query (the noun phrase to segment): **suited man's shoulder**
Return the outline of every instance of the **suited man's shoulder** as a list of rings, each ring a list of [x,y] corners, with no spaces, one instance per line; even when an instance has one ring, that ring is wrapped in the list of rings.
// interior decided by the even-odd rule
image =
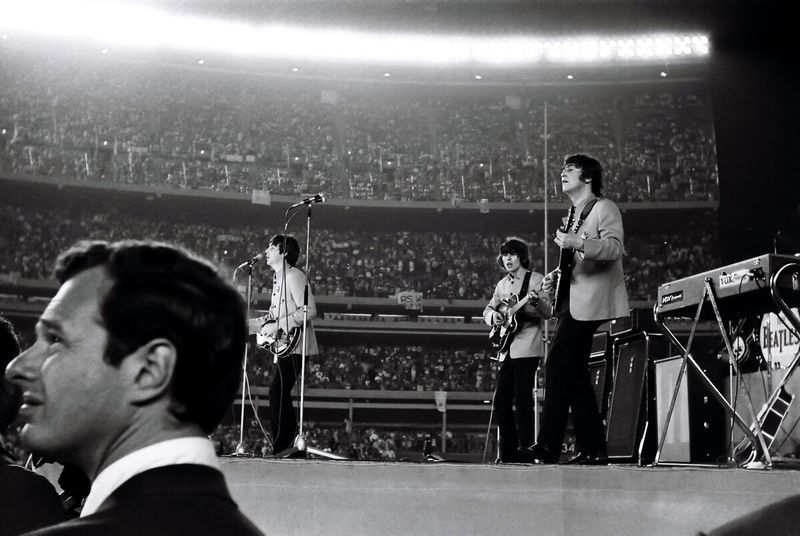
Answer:
[[[796,534],[800,534],[800,495],[796,495],[766,506],[734,520],[706,533],[700,533],[701,535],[714,536],[747,536],[757,534],[761,536],[784,536]]]
[[[69,536],[74,535],[91,536],[112,535],[119,536],[138,536],[144,534],[151,536],[170,536],[176,534],[189,534],[193,536],[210,536],[224,534],[234,534],[242,536],[264,536],[262,532],[246,517],[239,511],[235,504],[211,504],[207,500],[189,501],[185,500],[175,501],[168,498],[153,497],[151,501],[135,505],[127,504],[103,510],[86,517],[71,520],[32,532],[26,536]]]

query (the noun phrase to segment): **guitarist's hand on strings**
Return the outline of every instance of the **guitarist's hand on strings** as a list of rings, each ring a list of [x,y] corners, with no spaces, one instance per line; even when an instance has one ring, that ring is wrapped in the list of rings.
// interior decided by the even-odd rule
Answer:
[[[559,230],[556,233],[555,243],[561,248],[572,249],[578,251],[583,251],[584,247],[584,239],[578,235],[573,233],[566,233]]]
[[[505,319],[505,315],[498,311],[493,311],[492,315],[492,319],[493,325],[501,325],[504,323]]]
[[[555,291],[558,278],[558,270],[554,270],[546,274],[542,282],[541,291],[548,296],[553,294]]]
[[[274,321],[267,321],[261,328],[260,333],[262,336],[267,337],[273,336],[277,331],[278,327],[278,323]]]

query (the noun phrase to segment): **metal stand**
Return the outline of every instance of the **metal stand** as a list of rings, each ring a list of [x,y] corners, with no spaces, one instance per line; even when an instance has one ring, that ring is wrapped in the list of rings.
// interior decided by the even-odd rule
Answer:
[[[711,303],[720,331],[727,350],[730,362],[736,373],[737,377],[741,379],[732,348],[731,343],[720,314],[713,288],[711,278],[705,278],[704,283],[704,288],[702,296],[698,304],[686,348],[681,344],[676,337],[660,318],[658,303],[654,308],[654,314],[656,322],[662,332],[681,351],[683,358],[672,396],[653,465],[658,465],[671,419],[674,410],[682,380],[686,372],[687,364],[691,365],[698,375],[701,381],[716,400],[720,403],[731,418],[742,430],[754,447],[752,460],[745,464],[748,468],[770,468],[772,463],[766,442],[757,416],[754,410],[747,385],[743,383],[745,391],[745,402],[752,421],[752,429],[748,425],[719,391],[695,360],[690,352],[702,310],[707,300]],[[755,464],[758,450],[761,455],[761,464]]]
[[[311,209],[311,204],[307,204],[305,265],[304,270],[307,280],[304,292],[302,336],[301,367],[299,381],[300,398],[299,407],[300,414],[298,434],[295,439],[293,446],[275,455],[279,457],[289,457],[298,452],[310,453],[325,458],[339,460],[347,460],[348,458],[308,446],[304,433],[304,395],[306,352],[307,328],[308,324],[309,264]],[[285,218],[284,233],[285,238],[289,222],[296,213],[289,216],[290,207]]]
[[[242,360],[242,379],[240,425],[239,441],[235,449],[234,456],[245,456],[244,439],[244,427],[245,399],[249,397],[249,383],[247,373],[247,365],[248,347],[246,344]],[[248,273],[246,292],[246,318],[250,319],[252,291],[252,260],[238,266],[234,272],[233,277],[235,283],[237,272],[243,267],[247,267]]]
[[[798,350],[786,370],[780,382],[773,388],[770,381],[770,388],[773,389],[758,417],[758,422],[762,423],[771,415],[783,419],[794,396],[785,391],[785,386],[800,361],[800,350]],[[776,271],[770,279],[770,295],[772,300],[778,307],[779,311],[792,325],[797,333],[800,333],[800,320],[781,296],[778,290],[778,281],[785,271],[794,270],[792,277],[792,290],[800,293],[800,286],[798,282],[800,271],[800,264],[787,264]],[[768,436],[771,444],[775,437]],[[791,465],[796,465],[796,460],[791,460]],[[770,363],[769,373],[771,378],[771,361]]]

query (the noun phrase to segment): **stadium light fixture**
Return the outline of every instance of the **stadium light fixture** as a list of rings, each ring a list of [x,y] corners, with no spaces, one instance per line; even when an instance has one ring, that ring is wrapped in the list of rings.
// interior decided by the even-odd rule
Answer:
[[[3,38],[14,33],[91,41],[107,46],[188,51],[194,53],[216,53],[277,59],[429,66],[503,66],[520,67],[540,65],[583,64],[617,62],[645,62],[703,58],[711,53],[707,35],[690,33],[612,36],[573,36],[569,37],[526,35],[445,35],[393,32],[381,33],[324,27],[295,26],[215,19],[175,14],[149,7],[110,1],[86,0],[0,0],[0,28]]]

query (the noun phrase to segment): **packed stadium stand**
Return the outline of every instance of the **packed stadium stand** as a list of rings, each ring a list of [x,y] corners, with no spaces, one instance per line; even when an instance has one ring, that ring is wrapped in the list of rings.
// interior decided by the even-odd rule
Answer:
[[[28,70],[30,58],[0,57],[9,82],[0,89],[0,164],[6,173],[89,181],[246,193],[256,189],[292,195],[318,190],[337,198],[458,202],[482,200],[516,202],[542,201],[545,134],[549,145],[549,174],[556,178],[561,158],[579,147],[604,162],[608,187],[618,201],[705,201],[718,199],[718,183],[710,101],[698,81],[665,82],[639,86],[538,88],[414,86],[275,79],[231,73],[96,61],[87,64],[43,58],[39,69]],[[560,198],[554,182],[547,193],[552,200]],[[546,106],[549,132],[544,131]]]

